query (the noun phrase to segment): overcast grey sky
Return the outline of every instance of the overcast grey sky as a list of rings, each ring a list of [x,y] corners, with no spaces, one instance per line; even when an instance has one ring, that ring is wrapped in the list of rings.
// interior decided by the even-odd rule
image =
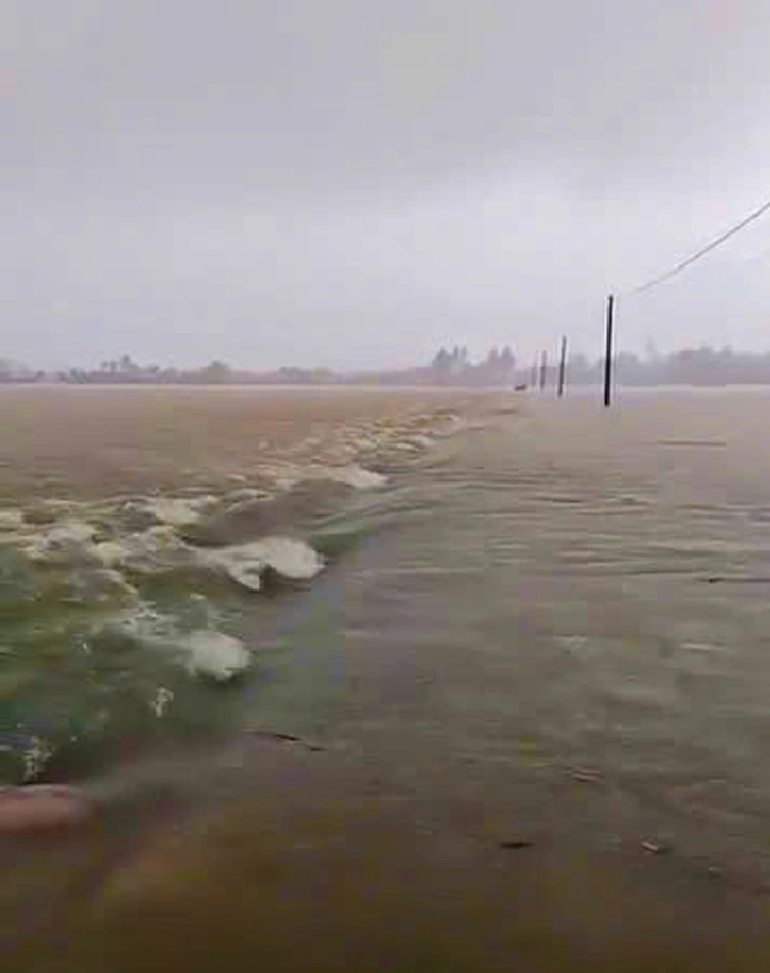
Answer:
[[[0,0],[0,296],[0,355],[50,367],[131,353],[141,360],[195,364],[219,356],[245,366],[318,363],[340,367],[409,363],[430,356],[438,342],[462,342],[478,353],[492,342],[511,341],[525,358],[566,331],[583,351],[599,352],[604,296],[667,268],[770,196],[770,3],[763,0],[562,0],[234,0]],[[641,349],[649,338],[663,348],[699,339],[770,348],[770,217],[659,291],[621,304],[621,345]]]

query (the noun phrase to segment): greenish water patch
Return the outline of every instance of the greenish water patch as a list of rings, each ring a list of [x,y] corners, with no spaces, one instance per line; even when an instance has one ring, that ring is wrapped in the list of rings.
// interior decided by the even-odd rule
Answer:
[[[186,545],[171,535],[155,535],[170,547],[150,548],[150,557],[120,565],[120,570],[100,565],[90,538],[38,556],[36,548],[20,548],[7,543],[0,548],[0,785],[71,779],[95,774],[113,762],[135,757],[168,744],[202,742],[240,727],[246,707],[253,712],[261,686],[269,683],[274,704],[289,714],[305,710],[312,721],[314,681],[307,654],[295,681],[293,652],[277,655],[274,673],[265,673],[256,652],[248,672],[223,681],[191,667],[191,648],[201,636],[237,638],[247,650],[259,648],[244,633],[259,633],[265,616],[275,620],[282,597],[305,599],[309,580],[288,580],[266,565],[260,592],[249,591],[210,560],[211,550]],[[357,547],[366,531],[366,515],[352,517],[352,527],[343,514],[328,516],[310,536],[311,546],[330,564]],[[329,631],[316,611],[303,633],[310,651],[327,658]],[[284,679],[290,688],[283,694],[275,683]],[[129,545],[143,534],[126,535]]]
[[[15,783],[60,778],[95,771],[107,760],[133,754],[170,739],[193,738],[224,730],[233,720],[229,686],[212,686],[189,671],[184,642],[187,634],[208,630],[214,617],[209,602],[189,597],[175,601],[170,614],[171,601],[143,602],[140,612],[105,617],[81,612],[62,616],[48,606],[47,617],[17,618],[14,627],[3,626],[3,644],[0,654],[0,782]],[[228,628],[224,613],[216,612],[217,631]]]

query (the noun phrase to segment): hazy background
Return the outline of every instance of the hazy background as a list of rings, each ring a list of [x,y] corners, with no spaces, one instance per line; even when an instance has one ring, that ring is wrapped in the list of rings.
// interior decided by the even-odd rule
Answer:
[[[389,0],[384,4],[336,0],[230,0],[199,4],[170,0],[4,0],[0,9],[0,293],[2,304],[0,355],[48,368],[130,353],[141,360],[195,364],[219,355],[237,365],[398,366],[431,357],[438,343],[465,343],[478,354],[493,342],[511,341],[522,358],[567,331],[577,349],[599,353],[605,292],[639,283],[704,243],[770,195],[770,67],[770,6],[766,0],[607,0],[515,2],[511,0]],[[621,346],[638,351],[650,340],[662,349],[700,340],[754,348],[770,345],[770,218],[657,292],[621,305]]]

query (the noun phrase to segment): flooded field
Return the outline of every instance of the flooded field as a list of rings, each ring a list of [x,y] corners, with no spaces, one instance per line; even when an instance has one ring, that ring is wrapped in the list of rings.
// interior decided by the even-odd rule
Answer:
[[[765,757],[770,711],[770,455],[764,447],[765,392],[626,394],[610,413],[586,395],[558,403],[508,393],[489,397],[434,394],[46,390],[3,393],[1,491],[3,764],[6,782],[80,779],[99,812],[70,837],[5,842],[0,931],[18,970],[231,969],[360,970],[765,970],[770,959],[770,771]]]
[[[336,531],[328,518],[354,507],[355,496],[376,492],[387,484],[390,472],[424,452],[438,438],[455,432],[481,404],[481,400],[358,391],[269,393],[244,389],[21,389],[5,389],[0,417],[0,461],[3,469],[0,512],[1,718],[0,782],[16,783],[91,771],[105,759],[152,748],[169,736],[204,735],[235,709],[225,694],[212,693],[212,684],[245,679],[260,638],[245,619],[260,594],[311,583],[346,544],[350,530]]]

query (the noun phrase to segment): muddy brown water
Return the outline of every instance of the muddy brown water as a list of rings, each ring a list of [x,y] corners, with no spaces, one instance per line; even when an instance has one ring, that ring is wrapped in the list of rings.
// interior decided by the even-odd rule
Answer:
[[[360,541],[306,590],[251,605],[246,617],[265,641],[270,677],[249,695],[248,715],[239,737],[209,756],[189,754],[153,769],[135,798],[108,802],[87,830],[65,839],[6,844],[0,910],[9,968],[36,970],[331,970],[764,970],[770,968],[769,886],[770,780],[766,757],[770,691],[770,455],[762,446],[769,395],[752,393],[626,395],[609,414],[583,396],[558,404],[517,397],[515,414],[497,412],[398,471],[384,491],[338,515]],[[268,738],[269,732],[297,736],[297,741]]]

